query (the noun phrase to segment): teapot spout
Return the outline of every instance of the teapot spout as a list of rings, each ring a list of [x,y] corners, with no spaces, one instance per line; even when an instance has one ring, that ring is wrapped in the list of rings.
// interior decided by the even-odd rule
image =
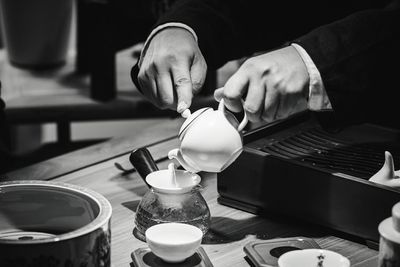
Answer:
[[[195,173],[199,172],[200,170],[197,169],[192,167],[183,157],[181,151],[178,149],[174,149],[168,152],[168,158],[172,160],[173,159],[174,159],[186,170],[190,172]]]

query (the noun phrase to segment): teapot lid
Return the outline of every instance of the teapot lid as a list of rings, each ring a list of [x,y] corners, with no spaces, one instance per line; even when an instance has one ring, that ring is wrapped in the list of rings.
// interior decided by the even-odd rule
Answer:
[[[178,135],[179,139],[182,139],[186,131],[193,122],[202,114],[206,111],[213,108],[207,107],[206,107],[198,110],[191,114],[190,115],[190,110],[188,116],[184,122],[181,127]],[[182,115],[184,114],[183,112]]]
[[[380,223],[378,228],[380,235],[386,239],[398,244],[400,244],[400,202],[399,202],[393,206],[392,211],[392,216],[387,218]]]

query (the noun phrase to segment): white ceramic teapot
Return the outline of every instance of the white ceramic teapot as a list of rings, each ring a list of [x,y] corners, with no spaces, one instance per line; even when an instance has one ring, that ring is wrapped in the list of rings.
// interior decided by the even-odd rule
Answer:
[[[224,100],[220,101],[217,111],[211,108],[203,108],[198,110],[192,114],[187,114],[187,119],[183,124],[179,132],[180,148],[171,150],[167,156],[171,159],[175,159],[188,171],[196,173],[200,171],[215,172],[221,172],[227,167],[241,154],[243,147],[242,137],[241,132],[246,125],[248,121],[246,114],[240,124],[232,114],[225,110]]]

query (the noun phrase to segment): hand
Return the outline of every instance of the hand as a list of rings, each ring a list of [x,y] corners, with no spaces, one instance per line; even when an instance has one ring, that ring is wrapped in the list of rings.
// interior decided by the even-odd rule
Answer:
[[[204,83],[207,69],[207,65],[193,36],[189,31],[179,28],[167,28],[156,34],[151,41],[143,58],[138,77],[139,83],[146,98],[158,107],[162,109],[176,109],[181,112],[190,107],[193,96],[200,91]]]
[[[235,112],[240,112],[242,109],[241,99],[245,100],[243,107],[250,121],[256,122],[262,120],[269,122],[279,119],[285,118],[290,115],[307,109],[307,100],[308,94],[309,76],[305,65],[295,48],[290,46],[254,57],[253,57],[244,62],[238,70],[226,83],[224,87],[216,90],[214,95],[218,102],[223,97],[227,108]]]

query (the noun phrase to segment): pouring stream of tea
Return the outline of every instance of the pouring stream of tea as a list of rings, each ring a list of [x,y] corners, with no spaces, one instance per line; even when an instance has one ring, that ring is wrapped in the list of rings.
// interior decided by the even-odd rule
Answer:
[[[168,166],[169,174],[170,174],[169,177],[171,179],[171,183],[175,188],[178,187],[176,179],[175,165],[174,163],[170,163]]]

